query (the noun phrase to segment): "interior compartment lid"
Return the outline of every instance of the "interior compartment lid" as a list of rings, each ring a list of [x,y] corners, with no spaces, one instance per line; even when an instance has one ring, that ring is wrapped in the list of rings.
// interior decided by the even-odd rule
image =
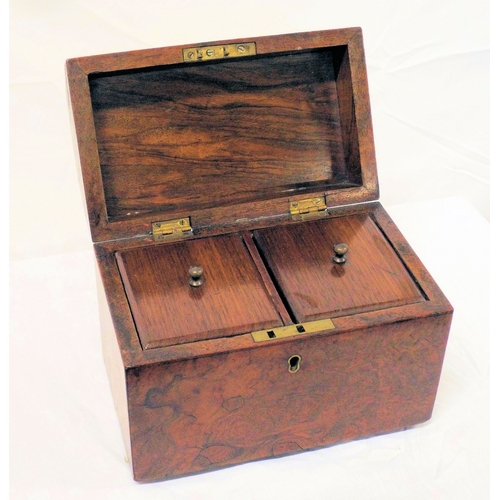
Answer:
[[[378,188],[369,98],[361,28],[344,29],[154,49],[71,59],[67,61],[68,81],[88,212],[93,241],[102,241],[127,237],[149,237],[152,221],[191,217],[192,227],[199,227],[238,220],[286,214],[291,201],[323,195],[329,207],[378,199]]]

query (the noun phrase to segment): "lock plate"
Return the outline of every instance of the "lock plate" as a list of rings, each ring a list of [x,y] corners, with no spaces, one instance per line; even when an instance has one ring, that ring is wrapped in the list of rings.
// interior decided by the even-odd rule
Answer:
[[[251,332],[254,342],[261,342],[301,335],[335,329],[332,319],[325,319],[323,320],[319,320],[298,324],[289,325],[270,329]]]

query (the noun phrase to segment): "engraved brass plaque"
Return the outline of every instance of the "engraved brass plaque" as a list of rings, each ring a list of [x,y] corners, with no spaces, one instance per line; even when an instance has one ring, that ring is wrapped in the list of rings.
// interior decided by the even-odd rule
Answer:
[[[193,62],[240,57],[256,55],[256,46],[255,42],[246,42],[242,43],[211,46],[187,48],[183,50],[183,62]]]
[[[259,331],[251,332],[254,342],[260,342],[289,337],[335,329],[332,319],[325,319],[323,320],[318,320],[300,324],[296,324]]]

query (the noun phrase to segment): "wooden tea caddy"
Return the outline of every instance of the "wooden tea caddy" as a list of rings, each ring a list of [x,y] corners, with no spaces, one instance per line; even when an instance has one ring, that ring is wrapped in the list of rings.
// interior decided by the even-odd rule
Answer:
[[[407,428],[431,418],[453,309],[377,200],[378,186],[367,80],[361,29],[353,28],[147,50],[72,59],[66,65],[89,220],[97,262],[104,357],[135,480],[148,481],[193,473]]]

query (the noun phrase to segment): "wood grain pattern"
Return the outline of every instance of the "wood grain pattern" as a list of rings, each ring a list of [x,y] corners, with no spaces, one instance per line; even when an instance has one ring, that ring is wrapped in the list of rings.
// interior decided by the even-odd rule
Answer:
[[[140,238],[148,244],[151,221],[191,215],[195,229],[222,224],[230,225],[236,220],[283,216],[290,200],[307,195],[325,196],[330,207],[373,200],[379,197],[361,29],[346,29],[255,38],[259,56],[251,60],[234,60],[235,73],[226,61],[192,66],[182,63],[182,46],[78,58],[67,60],[68,83],[92,237],[95,242],[124,238]],[[187,96],[187,89],[205,94]],[[208,186],[218,193],[212,200]],[[174,171],[166,165],[173,157]],[[243,80],[234,81],[239,71]],[[182,146],[173,148],[173,139]],[[232,163],[235,171],[227,168]]]
[[[273,282],[257,248],[249,231],[243,231],[242,236],[243,240],[252,259],[257,268],[269,296],[279,314],[284,325],[289,325],[293,323],[289,313],[286,308],[274,283]]]
[[[254,237],[298,322],[307,321],[400,305],[424,300],[422,294],[390,245],[369,216],[361,215],[290,225],[255,231]],[[334,244],[343,242],[348,245],[347,263],[340,265],[332,262]]]
[[[140,343],[115,257],[116,251],[144,247],[140,239],[128,239],[95,244],[95,251],[106,292],[107,302],[103,307],[110,307],[116,334],[119,339],[122,362],[125,367],[147,366],[165,362],[181,361],[226,352],[238,351],[255,347],[252,337],[247,334],[176,345],[160,348],[143,350]],[[453,309],[440,289],[380,203],[367,203],[367,204],[336,208],[332,213],[332,218],[365,214],[373,218],[382,233],[387,235],[398,256],[421,288],[428,300],[415,303],[343,316],[335,317],[335,332],[339,334],[369,326],[383,325],[408,321],[414,319],[451,313]],[[205,233],[205,237],[220,235],[220,228],[215,227]],[[266,227],[273,227],[270,220],[265,220]],[[286,225],[288,221],[281,221]],[[279,342],[286,342],[285,338]]]
[[[349,45],[353,39],[360,35],[362,30],[358,27],[314,31],[268,36],[212,41],[205,40],[181,45],[157,48],[152,48],[90,56],[78,57],[70,60],[78,64],[82,72],[89,74],[151,67],[183,63],[182,51],[186,48],[191,48],[195,46],[202,47],[213,45],[236,44],[251,41],[256,42],[259,54],[266,54],[304,50],[336,46]]]
[[[347,171],[351,172],[351,180],[361,185],[363,183],[362,179],[361,170],[358,166],[361,165],[360,158],[360,136],[358,133],[358,119],[363,123],[372,121],[362,117],[358,110],[358,118],[356,116],[355,96],[359,107],[362,101],[363,92],[361,96],[355,95],[356,90],[352,80],[350,58],[349,50],[345,50],[335,62],[336,64],[335,68],[339,111],[342,135],[342,140]],[[353,59],[356,55],[351,52],[351,56]]]
[[[270,344],[259,348],[130,370],[128,380],[132,428],[134,478],[140,481],[152,480],[218,468],[251,460],[291,453],[335,443],[406,428],[430,418],[440,373],[450,316],[439,316],[380,327],[365,328],[341,335],[329,334],[310,339],[296,339],[285,344]],[[301,369],[293,374],[288,371],[288,358],[296,353],[302,357]]]
[[[218,468],[251,460],[290,453],[405,428],[428,419],[431,414],[451,320],[452,308],[382,207],[374,203],[364,214],[375,219],[383,234],[389,235],[396,252],[422,286],[429,300],[335,318],[335,330],[303,338],[278,339],[265,345],[256,345],[249,334],[144,350],[140,347],[115,262],[112,244],[95,246],[121,352],[120,358],[112,360],[115,365],[122,364],[126,377],[130,434],[124,436],[131,444],[134,478],[139,481],[147,481]],[[299,353],[303,358],[301,369],[295,375],[283,370],[289,356]],[[363,213],[363,207],[338,208],[337,213]],[[131,240],[113,243],[120,248],[133,247],[139,243]],[[121,388],[115,397],[121,398]]]
[[[105,296],[99,293],[105,361],[135,479],[142,482],[178,476],[402,429],[428,419],[433,409],[453,308],[379,203],[368,203],[379,196],[366,68],[360,28],[203,43],[209,45],[256,41],[258,57],[193,65],[182,63],[182,46],[71,59],[67,63],[68,82],[91,232]],[[256,344],[248,331],[291,323],[290,308],[299,320],[334,316],[334,330]],[[151,234],[151,222],[190,215],[193,232],[167,244],[154,243]],[[288,213],[289,203],[305,197],[325,196],[328,208],[320,222],[299,222]],[[188,266],[196,263],[206,267],[207,286],[198,291],[186,287]],[[349,262],[340,269],[331,265],[332,247],[339,238],[350,245]],[[248,231],[253,231],[275,276],[274,283]],[[293,374],[288,371],[288,357],[301,355],[301,369]]]
[[[90,84],[99,153],[109,219],[119,218],[131,213],[140,213],[175,208],[187,211],[214,206],[275,197],[294,190],[353,187],[352,176],[361,184],[359,163],[352,166],[353,173],[346,169],[333,62],[346,50],[334,49],[328,51],[299,53],[292,55],[260,57],[206,64],[200,64],[91,77]]]
[[[218,337],[222,337],[282,325],[282,321],[242,240],[238,235],[233,235],[173,244],[141,248],[117,253],[117,260],[143,349],[148,349]],[[197,288],[189,286],[188,268],[194,265],[201,265],[204,270],[204,284]]]

